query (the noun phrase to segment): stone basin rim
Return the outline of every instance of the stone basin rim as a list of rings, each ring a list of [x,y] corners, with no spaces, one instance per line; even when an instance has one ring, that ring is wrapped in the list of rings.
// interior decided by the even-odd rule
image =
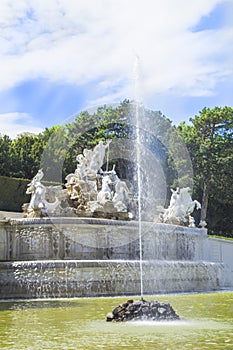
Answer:
[[[75,217],[48,217],[44,218],[22,218],[6,219],[0,220],[0,225],[1,223],[5,224],[8,223],[12,225],[16,224],[27,225],[44,225],[48,224],[61,225],[67,225],[71,224],[82,225],[111,225],[116,226],[139,227],[139,221],[133,220],[125,221],[127,220],[119,220],[99,218]],[[166,231],[177,231],[175,230],[197,233],[201,235],[207,235],[207,229],[203,228],[192,228],[185,226],[176,225],[161,223],[150,221],[142,221],[142,225],[152,225],[165,230]]]

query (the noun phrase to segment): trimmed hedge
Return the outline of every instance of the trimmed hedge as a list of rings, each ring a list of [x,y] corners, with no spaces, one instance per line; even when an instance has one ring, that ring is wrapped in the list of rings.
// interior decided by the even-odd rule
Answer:
[[[26,193],[27,185],[32,181],[24,179],[8,177],[4,176],[0,176],[0,210],[7,211],[13,211],[22,212],[22,206],[24,203],[28,203],[30,201],[31,195],[27,195]],[[59,185],[58,183],[46,182],[42,181],[44,185]]]
[[[11,211],[22,211],[22,205],[25,203],[30,201],[30,195],[26,195],[27,184],[28,185],[30,181],[28,180],[8,177],[4,176],[0,176],[0,210]]]

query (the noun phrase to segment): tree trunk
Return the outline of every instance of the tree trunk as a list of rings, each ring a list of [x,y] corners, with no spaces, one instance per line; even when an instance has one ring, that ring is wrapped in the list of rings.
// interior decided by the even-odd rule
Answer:
[[[208,187],[209,183],[208,180],[204,182],[203,193],[202,199],[201,216],[201,221],[206,221],[207,211],[208,205],[209,189],[209,185]]]

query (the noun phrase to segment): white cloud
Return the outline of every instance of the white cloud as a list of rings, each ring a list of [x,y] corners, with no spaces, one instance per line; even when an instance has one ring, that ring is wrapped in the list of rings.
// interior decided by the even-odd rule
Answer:
[[[23,113],[13,112],[15,113],[10,113],[0,114],[0,134],[3,135],[8,135],[11,139],[15,138],[22,133],[26,131],[30,133],[39,133],[43,131],[43,129],[35,125],[33,119],[29,114]]]
[[[133,64],[135,52],[139,55],[142,63],[142,76],[144,97],[174,89],[181,94],[196,95],[201,96],[211,94],[217,81],[233,74],[232,59],[233,32],[229,20],[224,28],[210,31],[192,32],[191,28],[195,26],[203,16],[208,15],[217,4],[225,3],[225,6],[230,6],[230,0],[198,0],[194,1],[180,0],[126,0],[69,0],[21,0],[17,1],[1,0],[0,5],[0,24],[1,28],[0,51],[0,64],[1,70],[0,91],[13,86],[27,79],[42,77],[55,82],[71,83],[81,85],[93,81],[98,81],[99,101],[108,96],[120,98],[132,95]]]

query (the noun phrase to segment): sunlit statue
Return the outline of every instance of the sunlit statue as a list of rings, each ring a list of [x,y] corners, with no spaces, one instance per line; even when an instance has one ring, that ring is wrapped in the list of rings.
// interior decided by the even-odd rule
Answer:
[[[130,202],[129,195],[129,190],[125,182],[118,178],[114,165],[111,171],[103,171],[102,168],[111,140],[105,142],[101,141],[95,146],[93,150],[85,148],[82,154],[78,154],[76,158],[77,164],[75,171],[66,176],[65,190],[60,186],[44,186],[41,182],[44,175],[41,168],[29,184],[26,193],[31,195],[30,203],[25,204],[23,207],[25,217],[39,217],[48,215],[59,216],[68,216],[72,215],[94,217],[129,219],[133,216],[129,211],[129,206]]]
[[[118,179],[115,186],[115,192],[113,198],[113,202],[118,211],[127,211],[127,208],[130,200],[129,197],[129,190],[125,182],[125,181]]]
[[[110,175],[107,175],[103,177],[102,182],[102,187],[97,196],[97,202],[101,204],[105,204],[107,201],[111,201],[113,198],[113,192],[110,187],[110,186],[112,182],[109,176]]]
[[[102,140],[91,150],[85,148],[82,154],[76,155],[77,165],[75,172],[66,177],[66,186],[69,197],[73,202],[77,215],[108,217],[115,217],[128,218],[129,191],[125,182],[119,179],[115,170],[115,164],[111,171],[103,171],[102,169],[107,151],[112,140],[108,140],[105,144]]]
[[[90,166],[91,171],[96,172],[96,173],[99,171],[103,164],[106,150],[108,149],[111,142],[111,140],[107,140],[106,144],[103,143],[103,141],[100,141],[99,144],[96,145],[93,151],[93,154],[91,159]]]
[[[171,189],[172,193],[169,206],[168,208],[163,210],[163,212],[160,216],[161,221],[165,223],[184,225],[186,226],[195,227],[195,220],[191,215],[195,208],[200,210],[201,204],[196,200],[192,200],[190,193],[190,187],[184,188],[178,188],[175,190]]]
[[[26,194],[31,194],[31,198],[30,202],[28,206],[28,210],[33,210],[42,209],[44,208],[45,190],[45,186],[41,184],[40,180],[43,178],[43,172],[41,168],[32,180],[28,185],[27,187]]]
[[[34,177],[27,187],[26,194],[31,194],[30,202],[23,205],[24,217],[39,217],[56,214],[60,211],[60,206],[61,202],[64,198],[64,193],[61,186],[44,186],[41,182],[44,175],[41,168]]]

